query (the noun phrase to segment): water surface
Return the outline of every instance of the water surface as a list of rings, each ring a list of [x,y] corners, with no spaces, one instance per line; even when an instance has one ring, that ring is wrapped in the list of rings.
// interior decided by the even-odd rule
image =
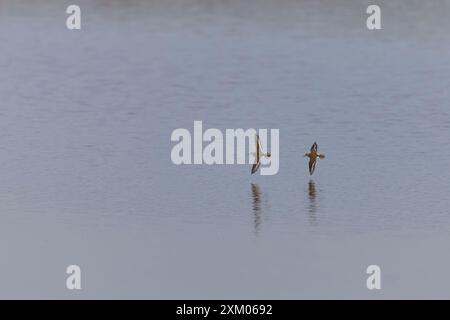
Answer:
[[[82,9],[82,31],[69,31],[65,27],[67,1],[0,1],[0,221],[0,298],[269,298],[450,298],[449,254],[450,134],[450,32],[449,1],[378,1],[382,9],[382,31],[368,31],[365,26],[367,1],[77,1]],[[274,176],[250,175],[250,166],[174,166],[170,159],[172,130],[182,127],[193,130],[193,120],[202,120],[204,128],[280,128],[280,172]],[[65,268],[72,263],[82,267],[82,291],[75,292],[65,289]],[[304,154],[315,140],[327,157],[317,165],[316,172],[310,178]],[[382,291],[367,291],[365,269],[371,263],[382,268]]]

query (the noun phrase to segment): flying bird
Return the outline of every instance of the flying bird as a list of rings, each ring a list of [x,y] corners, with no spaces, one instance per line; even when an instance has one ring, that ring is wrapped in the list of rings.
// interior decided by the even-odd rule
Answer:
[[[315,169],[317,158],[324,159],[325,157],[325,155],[318,152],[317,149],[318,147],[316,142],[315,141],[311,147],[310,152],[311,153],[307,153],[303,156],[305,157],[309,157],[309,169],[310,175],[312,175]]]
[[[256,145],[255,162],[252,167],[251,174],[254,174],[259,168],[263,157],[270,158],[271,154],[269,152],[265,153],[263,153],[261,143],[258,135],[256,135],[256,142],[255,140]]]

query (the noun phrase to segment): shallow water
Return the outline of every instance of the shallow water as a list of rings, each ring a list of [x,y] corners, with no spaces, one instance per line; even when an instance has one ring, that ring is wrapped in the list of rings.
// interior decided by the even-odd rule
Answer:
[[[70,31],[65,28],[66,4],[55,1],[0,1],[0,210],[0,298],[446,298],[450,298],[449,254],[450,132],[450,21],[447,17],[450,2],[381,1],[383,30],[369,32],[365,26],[366,1],[135,1],[77,1],[82,9],[82,31]],[[220,166],[174,166],[170,159],[172,130],[182,127],[193,130],[193,120],[202,120],[204,128],[280,128],[280,172],[274,176],[249,175],[250,165]],[[327,157],[319,162],[312,178],[308,175],[307,160],[301,157],[315,140]],[[77,263],[82,269],[82,291],[70,291],[65,288],[65,267]],[[366,266],[377,263],[382,269],[382,291],[366,289]]]

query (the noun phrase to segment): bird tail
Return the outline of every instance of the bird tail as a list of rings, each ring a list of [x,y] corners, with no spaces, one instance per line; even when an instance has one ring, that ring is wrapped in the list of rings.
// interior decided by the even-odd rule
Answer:
[[[318,154],[318,156],[320,159],[324,159],[325,157],[325,155],[323,154]]]

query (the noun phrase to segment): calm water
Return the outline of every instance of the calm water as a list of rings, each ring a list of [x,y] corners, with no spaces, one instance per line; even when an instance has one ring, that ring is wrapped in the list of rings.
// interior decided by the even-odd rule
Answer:
[[[429,298],[450,298],[450,169],[450,19],[450,1],[381,1],[383,30],[371,32],[365,28],[367,1],[118,1],[77,1],[82,9],[82,31],[68,31],[65,27],[67,1],[0,1],[0,281],[0,298]],[[250,166],[174,166],[170,159],[170,133],[179,126],[192,130],[194,120],[202,120],[204,128],[280,128],[280,172],[274,176],[249,175]],[[307,160],[301,157],[315,140],[328,158],[319,162],[311,180],[307,170]],[[65,290],[65,268],[72,263],[82,267],[82,291]],[[370,264],[379,264],[382,270],[382,291],[366,290],[366,268]]]

